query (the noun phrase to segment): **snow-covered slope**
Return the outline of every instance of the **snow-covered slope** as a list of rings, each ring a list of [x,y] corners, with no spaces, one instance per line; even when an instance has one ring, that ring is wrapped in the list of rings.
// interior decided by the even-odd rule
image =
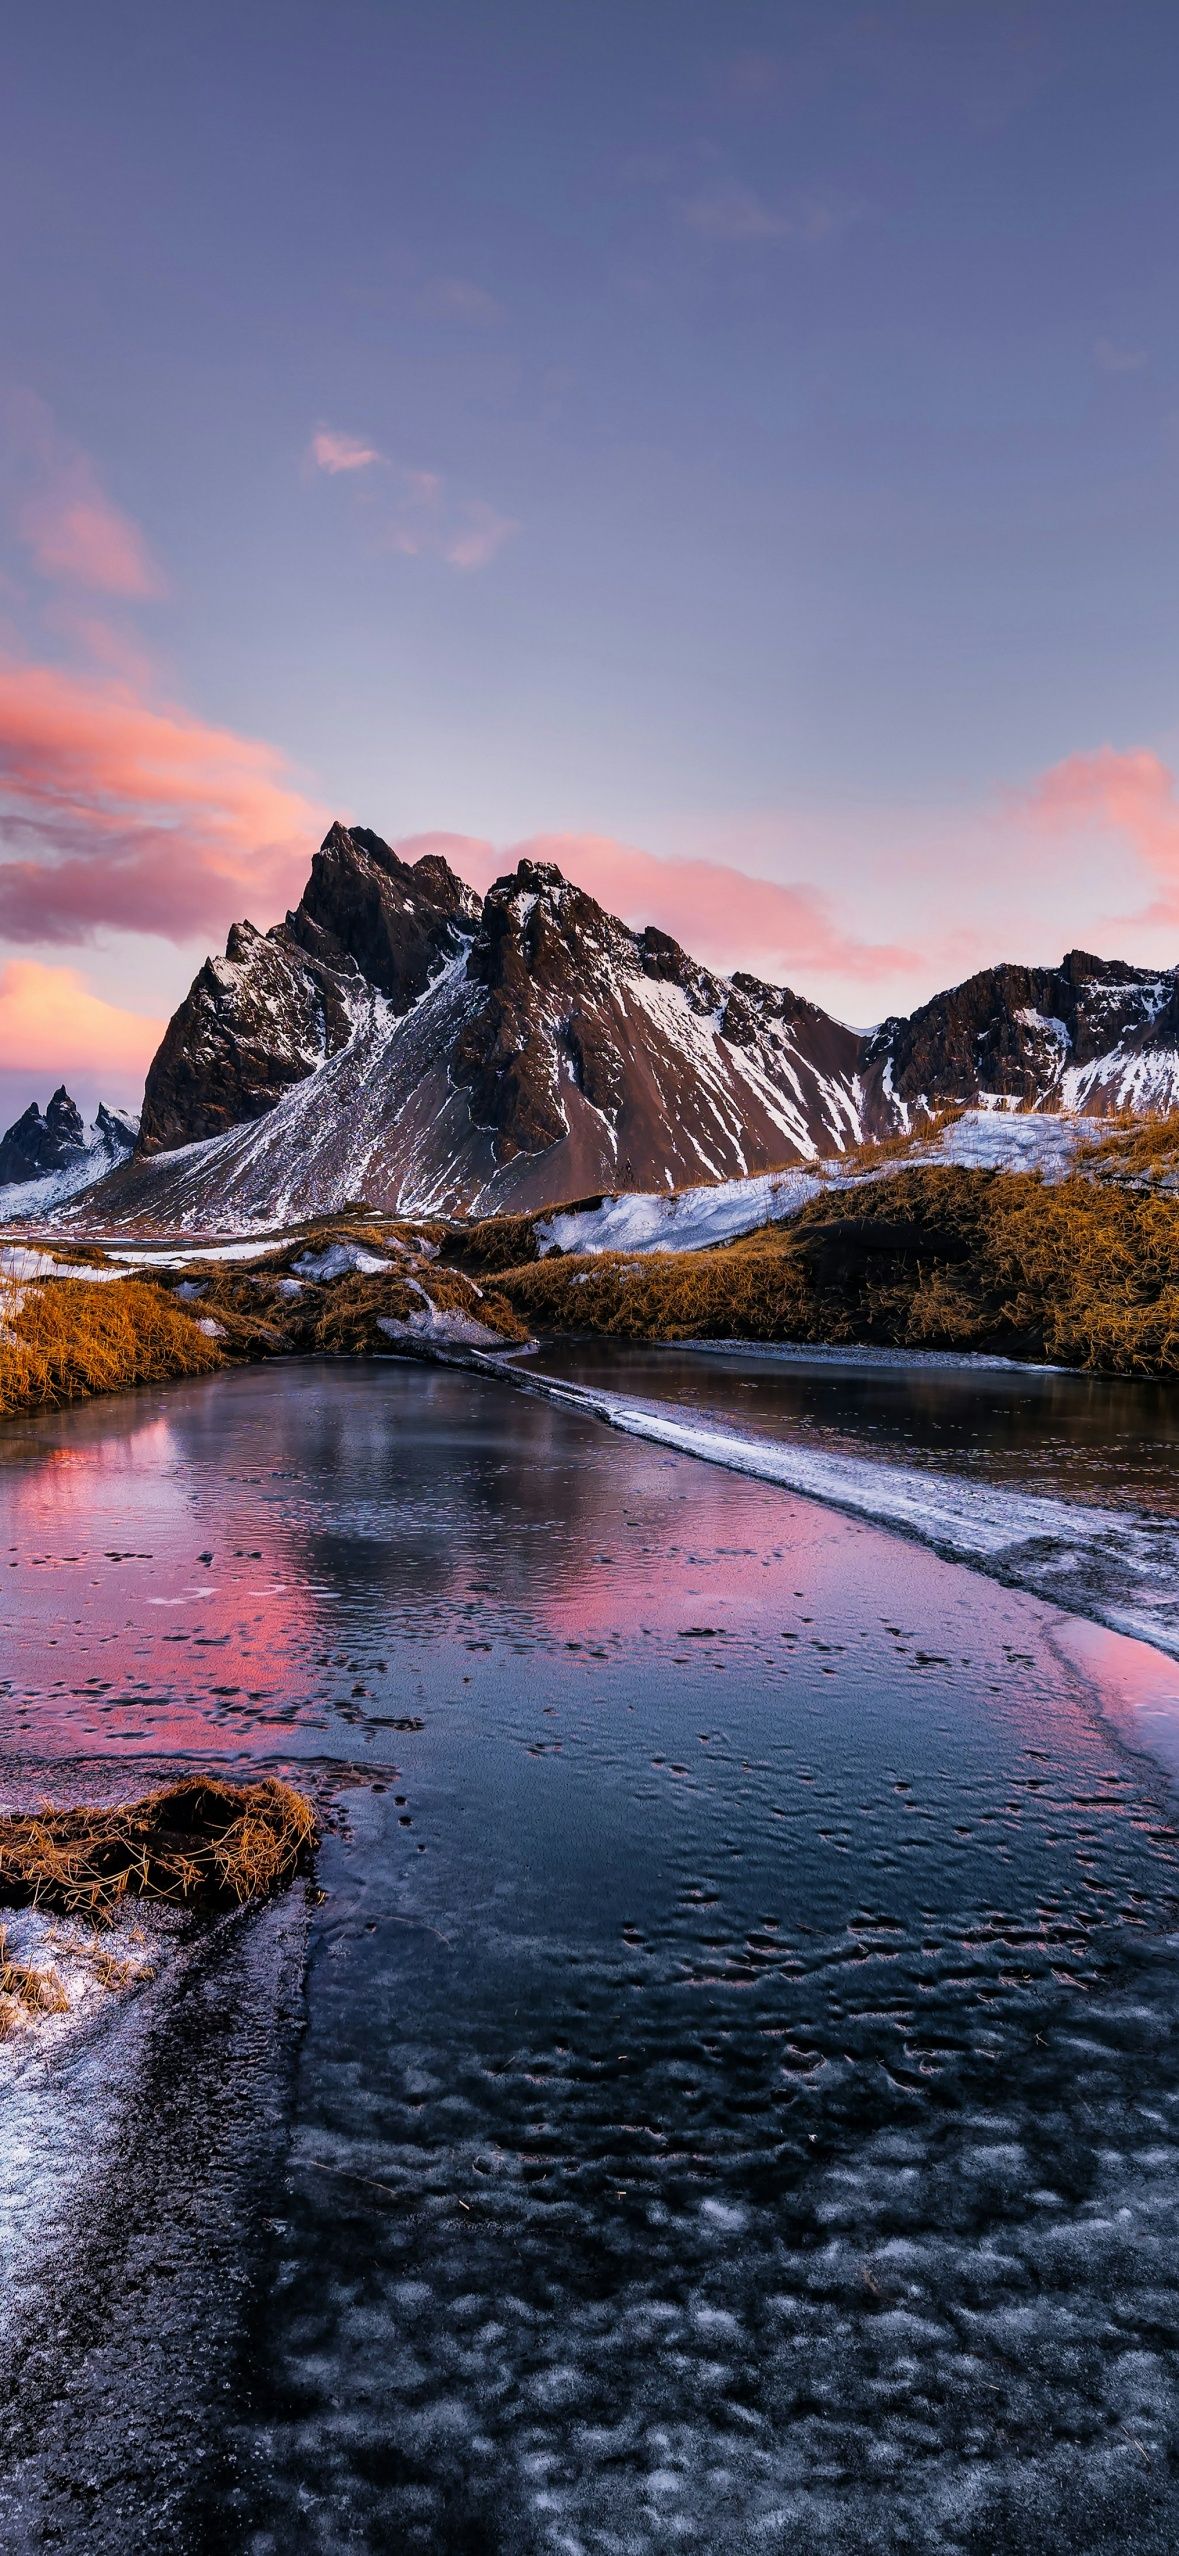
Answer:
[[[71,1199],[87,1191],[133,1153],[138,1122],[127,1113],[100,1105],[93,1125],[85,1127],[79,1113],[62,1086],[42,1114],[34,1103],[0,1141],[0,1168],[16,1174],[0,1181],[0,1221],[16,1221],[49,1215]]]
[[[700,1249],[728,1241],[794,1215],[812,1198],[828,1190],[886,1175],[898,1167],[898,1158],[887,1154],[878,1165],[829,1161],[820,1166],[682,1190],[670,1197],[655,1193],[615,1194],[587,1207],[555,1212],[537,1225],[540,1251],[645,1253]],[[1101,1118],[1046,1113],[1026,1114],[972,1110],[924,1141],[917,1137],[901,1158],[906,1166],[940,1162],[974,1169],[1035,1171],[1051,1182],[1066,1177],[1081,1146],[1099,1139],[1103,1131]]]
[[[235,924],[223,958],[208,959],[173,1019],[149,1072],[136,1159],[103,1181],[87,1210],[102,1224],[259,1228],[363,1200],[375,1209],[412,1214],[540,1210],[612,1194],[741,1189],[728,1207],[716,1193],[709,1217],[761,1221],[748,1182],[774,1180],[783,1201],[804,1192],[780,1186],[870,1139],[919,1128],[948,1104],[1001,1114],[1092,1112],[1179,1104],[1179,979],[1072,951],[1058,968],[994,967],[867,1034],[850,1029],[787,988],[704,969],[662,931],[629,929],[546,863],[523,861],[480,901],[436,855],[409,864],[371,831],[331,827],[298,907],[269,932]],[[65,1189],[9,1203],[7,1213],[64,1212],[91,1176],[80,1171]]]
[[[323,1009],[326,945],[318,923],[314,979],[301,974],[304,924],[267,936],[231,935],[234,957],[204,968],[150,1075],[144,1151],[93,1202],[104,1223],[143,1218],[168,1226],[269,1224],[363,1200],[384,1210],[414,1214],[540,1207],[555,1199],[656,1181],[664,1188],[761,1172],[792,1158],[813,1161],[859,1138],[858,1036],[799,998],[747,976],[722,979],[699,967],[662,933],[633,933],[545,864],[523,863],[478,906],[456,880],[445,895],[432,862],[428,912],[443,916],[431,942],[424,941],[415,867],[376,865],[364,841],[360,879],[379,901],[381,951],[366,945],[366,970],[340,949],[330,1010]],[[187,1146],[173,1140],[186,1108],[202,1127],[227,1108],[242,1108],[245,1122]],[[421,963],[396,977],[387,952],[403,915]],[[341,829],[332,829],[337,888],[347,869]],[[392,992],[373,983],[379,965]]]

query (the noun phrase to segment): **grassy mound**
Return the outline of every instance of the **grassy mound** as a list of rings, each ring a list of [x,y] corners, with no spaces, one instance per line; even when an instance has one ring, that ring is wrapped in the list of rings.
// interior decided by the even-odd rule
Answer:
[[[1110,1374],[1179,1374],[1179,1202],[1159,1189],[1078,1175],[1051,1186],[1028,1174],[919,1165],[818,1197],[791,1220],[716,1249],[642,1256],[584,1255],[529,1262],[498,1277],[498,1289],[532,1328],[542,1332],[599,1332],[630,1340],[718,1337],[999,1352]]]
[[[190,1313],[155,1285],[132,1279],[98,1283],[65,1278],[8,1289],[8,1304],[0,1294],[0,1415],[58,1405],[87,1395],[208,1371],[223,1363],[217,1341],[204,1333]]]
[[[202,1777],[152,1792],[134,1802],[104,1807],[47,1808],[0,1817],[0,1902],[12,1905],[40,1905],[102,1921],[131,1896],[186,1906],[243,1903],[264,1898],[292,1879],[308,1857],[319,1833],[313,1806],[304,1795],[275,1778],[245,1786]]]

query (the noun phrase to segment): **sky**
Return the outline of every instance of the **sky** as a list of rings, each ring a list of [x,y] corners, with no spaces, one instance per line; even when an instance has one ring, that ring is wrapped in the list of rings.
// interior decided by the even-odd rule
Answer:
[[[478,888],[538,848],[631,922],[655,921],[716,967],[748,966],[866,1024],[1000,958],[1052,963],[1071,945],[1170,967],[1179,961],[1179,396],[1178,13],[1149,0],[660,0],[202,1],[48,0],[6,25],[0,197],[0,1123],[64,1077],[82,1101],[136,1102],[161,1023],[236,916],[269,925],[294,901],[331,817],[370,824],[410,856],[440,847]]]

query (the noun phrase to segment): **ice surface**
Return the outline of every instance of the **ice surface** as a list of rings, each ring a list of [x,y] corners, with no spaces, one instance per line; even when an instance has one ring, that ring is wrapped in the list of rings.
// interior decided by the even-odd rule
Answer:
[[[783,1487],[503,1387],[499,1377],[391,1362],[263,1368],[25,1424],[0,1484],[13,1571],[0,1736],[10,1766],[28,1752],[289,1767],[336,1795],[314,1900],[221,1930],[195,1968],[161,1983],[5,2117],[4,2158],[20,2187],[6,2306],[0,2537],[92,2556],[191,2546],[236,2556],[748,2556],[1168,2556],[1179,2541],[1179,1868],[1173,1795],[1097,1710],[1130,1646],[1070,1662],[1056,1609]],[[269,1928],[310,1925],[304,1999],[275,1979]]]
[[[675,1404],[662,1404],[547,1377],[536,1367],[511,1363],[506,1370],[525,1389],[593,1413],[615,1429],[785,1488],[896,1530],[943,1553],[1085,1613],[1129,1636],[1145,1639],[1179,1656],[1179,1522],[1172,1518],[1025,1493],[967,1475],[863,1457],[783,1437],[733,1429]]]

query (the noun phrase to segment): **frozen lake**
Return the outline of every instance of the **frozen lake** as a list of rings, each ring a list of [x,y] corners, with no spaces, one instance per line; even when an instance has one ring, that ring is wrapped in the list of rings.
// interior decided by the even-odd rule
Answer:
[[[145,1783],[180,1762],[292,1773],[331,1817],[313,1894],[207,1931],[139,1997],[53,2062],[4,2056],[0,2111],[6,2250],[3,2543],[19,2549],[623,2556],[621,2551],[1170,2551],[1179,2540],[1179,1856],[1167,1772],[1179,1671],[1147,1648],[818,1501],[468,1375],[383,1363],[260,1368],[7,1428],[1,1462],[6,1790],[23,1800]],[[991,1374],[988,1424],[946,1373],[876,1385],[758,1382],[757,1363],[616,1354],[568,1373],[866,1465],[898,1458],[946,1479],[1139,1512],[1170,1532],[1168,1405],[1043,1401],[1014,1425],[1012,1379]]]

